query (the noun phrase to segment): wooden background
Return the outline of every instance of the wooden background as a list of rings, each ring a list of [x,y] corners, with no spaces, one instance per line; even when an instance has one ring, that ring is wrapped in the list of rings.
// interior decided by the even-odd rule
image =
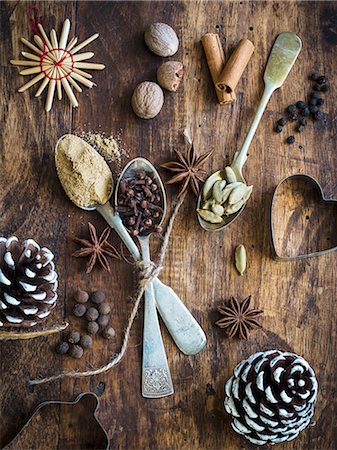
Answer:
[[[34,99],[35,88],[21,95],[17,91],[24,81],[8,60],[19,55],[23,48],[18,38],[31,36],[26,17],[30,2],[1,2],[1,50],[0,233],[7,236],[15,233],[21,240],[31,236],[55,252],[59,278],[59,304],[48,323],[68,317],[74,327],[83,322],[71,318],[72,294],[75,289],[104,289],[112,308],[112,322],[118,336],[112,343],[96,338],[94,346],[80,361],[59,357],[52,350],[59,340],[57,336],[26,341],[1,343],[1,397],[0,442],[2,446],[14,436],[39,402],[50,399],[72,400],[82,391],[93,391],[101,397],[99,416],[111,438],[111,448],[130,449],[235,449],[252,447],[231,430],[230,419],[223,410],[223,385],[239,361],[256,351],[277,348],[293,351],[305,357],[316,371],[319,383],[319,393],[314,425],[305,430],[294,442],[278,445],[283,449],[310,449],[331,450],[337,447],[336,434],[333,430],[336,416],[336,253],[302,261],[278,262],[272,259],[269,230],[270,197],[276,185],[284,176],[299,172],[311,174],[319,180],[329,198],[337,195],[336,110],[336,90],[337,4],[333,2],[70,2],[39,2],[47,30],[55,26],[58,31],[67,16],[72,22],[71,35],[76,34],[82,40],[97,31],[101,37],[87,48],[95,52],[95,61],[106,64],[106,70],[93,76],[98,87],[79,95],[79,108],[73,111],[66,100],[56,104],[48,115],[44,110],[44,98]],[[129,265],[119,261],[112,261],[112,275],[97,269],[89,276],[84,276],[84,261],[70,257],[76,246],[71,239],[76,235],[86,236],[89,219],[102,231],[105,225],[97,213],[84,213],[70,203],[60,187],[54,167],[54,144],[63,133],[102,130],[114,134],[122,129],[122,141],[130,156],[143,155],[158,165],[171,157],[173,147],[183,148],[181,133],[185,127],[190,128],[197,151],[216,150],[207,168],[210,173],[229,161],[242,142],[263,89],[262,75],[269,51],[276,36],[286,30],[296,31],[303,41],[303,49],[284,86],[273,95],[252,144],[245,175],[255,190],[244,214],[226,232],[207,234],[197,225],[192,194],[178,215],[161,278],[173,287],[202,325],[208,337],[207,348],[194,358],[180,354],[163,326],[163,335],[175,389],[174,396],[158,400],[144,400],[140,394],[142,312],[135,323],[126,357],[117,368],[104,375],[82,380],[69,379],[37,387],[30,393],[26,381],[39,373],[47,375],[66,369],[83,369],[104,365],[119,348],[132,303],[130,299],[135,278]],[[156,70],[162,59],[150,53],[143,42],[143,31],[153,21],[165,21],[176,29],[180,39],[180,49],[174,57],[186,65],[186,80],[176,94],[165,93],[165,106],[155,120],[143,121],[134,116],[130,106],[131,91],[139,81],[155,79]],[[251,39],[257,48],[237,90],[237,103],[223,107],[218,106],[200,42],[204,32],[219,32],[227,52],[243,37]],[[283,143],[287,134],[277,135],[271,129],[286,105],[308,95],[310,87],[306,77],[313,69],[329,76],[331,89],[324,108],[328,114],[326,123],[311,123],[292,147]],[[263,330],[253,332],[247,342],[229,339],[213,323],[219,318],[215,308],[232,295],[245,296],[250,294],[255,306],[264,309]],[[233,248],[244,241],[248,252],[248,270],[241,278],[233,266]],[[40,433],[45,443],[62,433],[68,417],[61,415],[54,424]],[[171,202],[177,191],[169,187],[168,192]],[[54,448],[62,449],[62,440],[56,438]]]

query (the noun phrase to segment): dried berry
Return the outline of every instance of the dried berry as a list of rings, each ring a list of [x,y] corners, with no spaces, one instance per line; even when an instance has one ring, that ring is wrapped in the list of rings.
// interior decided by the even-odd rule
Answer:
[[[99,313],[97,309],[93,307],[88,308],[88,309],[86,313],[86,319],[89,321],[94,321],[99,317]]]
[[[295,104],[291,104],[287,107],[287,111],[291,114],[296,112],[296,106]]]
[[[69,333],[68,338],[68,342],[72,344],[77,344],[80,340],[81,337],[79,332],[75,331],[73,331]]]
[[[315,106],[308,108],[310,109],[310,113],[313,115],[318,112],[318,108]]]
[[[77,317],[82,317],[86,312],[86,306],[84,304],[78,303],[74,306],[73,310],[73,314]]]
[[[99,326],[97,322],[93,321],[87,324],[87,329],[88,333],[92,334],[96,334],[99,330]]]
[[[283,128],[280,124],[277,124],[275,128],[275,132],[278,133],[282,132]]]
[[[299,102],[296,102],[296,107],[301,110],[302,110],[306,107],[305,102],[301,101],[297,101]]]
[[[106,327],[108,325],[109,321],[109,316],[107,315],[100,315],[97,320],[98,325],[101,327]]]
[[[82,347],[86,349],[91,347],[93,342],[93,340],[91,336],[87,335],[83,335],[80,340],[80,343]]]
[[[288,118],[290,121],[294,121],[298,120],[298,115],[297,113],[293,113],[289,115]]]
[[[319,74],[315,73],[314,73],[310,75],[309,78],[311,81],[317,81],[320,76]]]
[[[306,107],[306,108],[302,110],[302,114],[306,117],[310,115],[310,109]]]
[[[306,118],[302,118],[299,120],[299,124],[303,126],[306,126],[307,124],[307,119]]]
[[[87,302],[89,298],[89,294],[85,291],[79,289],[75,292],[74,297],[77,303],[79,303],[83,304]]]
[[[326,83],[327,82],[327,78],[325,76],[321,76],[316,80],[318,84],[322,85]]]
[[[329,91],[329,87],[326,83],[325,85],[321,86],[321,92],[324,92],[325,93]]]
[[[285,124],[286,126],[287,119],[284,117],[280,118],[277,122],[277,124],[281,126],[282,128]]]
[[[98,291],[100,290],[93,292],[90,296],[91,301],[96,304],[98,304],[103,303],[105,299],[105,295],[103,291]]]
[[[317,98],[312,97],[311,99],[310,97],[309,105],[311,106],[315,106],[317,103]]]
[[[83,356],[83,352],[84,352],[82,347],[78,345],[71,345],[69,349],[69,355],[73,358],[79,359]]]
[[[322,98],[318,98],[317,101],[316,106],[322,106],[324,103],[324,99]]]
[[[67,353],[69,349],[69,344],[66,342],[60,342],[56,347],[56,352],[61,355],[63,355]]]
[[[312,98],[316,98],[316,100],[319,96],[320,95],[319,92],[315,91],[313,91],[310,93],[310,97]]]
[[[287,141],[288,144],[293,144],[295,141],[295,137],[291,135],[292,136],[288,136]]]
[[[103,337],[106,339],[110,339],[114,338],[116,334],[114,328],[110,326],[103,330]]]
[[[107,303],[101,303],[103,304],[99,305],[98,310],[101,315],[105,315],[110,313],[111,308],[110,307]]]
[[[318,84],[314,84],[313,88],[311,88],[315,91],[319,92],[321,90],[321,86]]]

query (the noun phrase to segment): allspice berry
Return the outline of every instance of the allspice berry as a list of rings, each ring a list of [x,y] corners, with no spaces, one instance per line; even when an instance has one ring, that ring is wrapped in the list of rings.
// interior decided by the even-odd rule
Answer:
[[[90,296],[91,301],[96,304],[98,304],[103,303],[105,299],[105,295],[103,291],[98,290],[98,291],[93,292]]]
[[[85,316],[88,321],[94,321],[99,317],[99,313],[97,309],[93,307],[91,307],[87,309],[86,316]]]
[[[172,92],[176,92],[184,75],[184,67],[182,63],[177,61],[169,61],[161,64],[157,71],[157,78],[158,82],[162,88],[166,89]]]
[[[106,327],[108,325],[109,321],[109,316],[107,315],[100,315],[97,320],[98,325],[101,327]]]
[[[89,298],[89,294],[85,291],[79,289],[75,292],[74,297],[77,303],[79,303],[83,304],[87,302]]]
[[[78,303],[74,306],[73,310],[73,314],[77,317],[83,317],[86,312],[86,306],[84,304]]]
[[[99,326],[97,322],[93,321],[87,324],[87,332],[91,334],[96,334],[99,330]]]
[[[69,333],[68,338],[68,342],[72,344],[77,344],[80,340],[81,337],[79,332],[75,331],[73,331]]]
[[[105,329],[104,329],[102,334],[105,339],[110,339],[114,338],[116,334],[114,328],[110,326]]]
[[[61,355],[63,355],[67,353],[69,349],[69,344],[66,342],[60,342],[56,347],[56,352]]]
[[[83,352],[84,352],[82,347],[78,345],[71,345],[69,351],[69,355],[74,358],[79,359],[83,356]]]
[[[92,337],[88,335],[83,335],[80,340],[80,345],[84,348],[86,349],[91,347],[93,342]],[[90,322],[93,323],[95,322]]]
[[[101,303],[103,304],[99,305],[98,310],[101,315],[105,315],[110,313],[110,306],[106,303]]]

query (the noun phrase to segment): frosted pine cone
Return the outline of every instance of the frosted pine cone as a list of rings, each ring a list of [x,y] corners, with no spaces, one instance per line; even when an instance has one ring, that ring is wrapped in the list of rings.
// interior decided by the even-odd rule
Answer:
[[[314,412],[317,394],[317,381],[313,370],[303,358],[292,353],[271,350],[264,352],[259,352],[242,361],[234,370],[234,375],[227,382],[225,386],[225,409],[233,417],[231,425],[234,430],[256,445],[275,444],[296,438],[301,431],[309,425]]]
[[[0,327],[32,327],[47,317],[55,306],[57,297],[56,291],[57,287],[57,277],[52,260],[54,256],[49,249],[45,247],[41,248],[34,240],[28,239],[21,245],[16,237],[13,236],[8,239],[0,236]]]

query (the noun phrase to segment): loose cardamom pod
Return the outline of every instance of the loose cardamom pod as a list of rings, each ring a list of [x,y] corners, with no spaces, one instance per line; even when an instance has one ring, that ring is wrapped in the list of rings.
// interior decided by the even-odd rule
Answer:
[[[237,179],[235,173],[231,167],[230,166],[226,166],[224,170],[225,170],[225,176],[228,183],[232,183],[237,181]]]
[[[215,214],[213,212],[202,209],[197,209],[197,212],[202,219],[208,222],[213,223],[221,223],[223,219],[222,218],[222,217]]]
[[[242,276],[246,269],[246,261],[247,259],[245,246],[242,244],[238,246],[237,246],[235,250],[235,264],[236,268]]]

